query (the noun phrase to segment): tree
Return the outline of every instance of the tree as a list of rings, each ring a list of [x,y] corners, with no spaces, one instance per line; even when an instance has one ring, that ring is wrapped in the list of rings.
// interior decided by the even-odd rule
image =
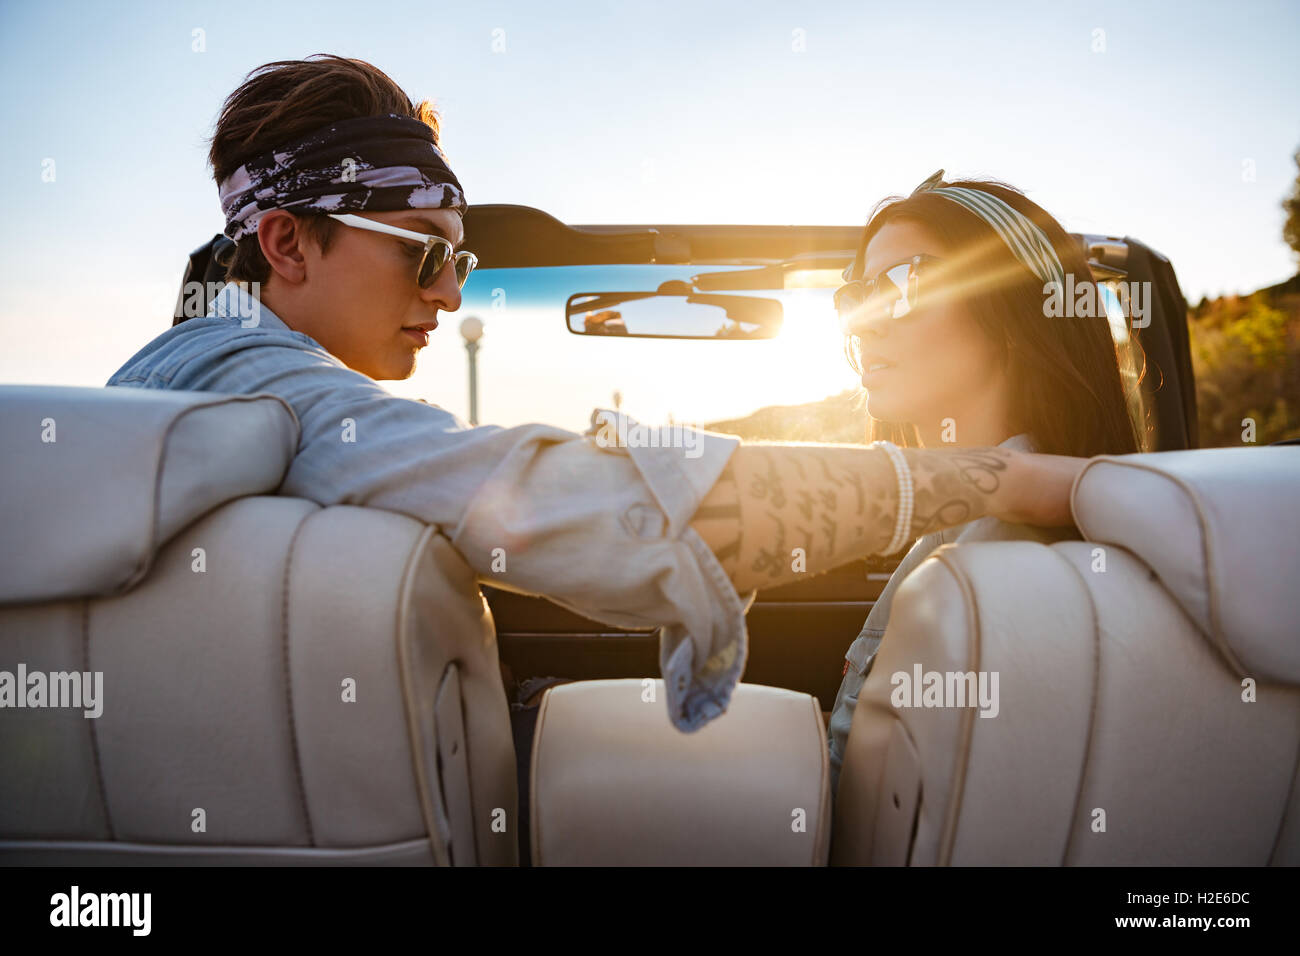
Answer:
[[[1295,253],[1300,257],[1300,172],[1298,174],[1290,195],[1282,201],[1282,206],[1286,215],[1283,232],[1284,239]],[[1300,149],[1294,156],[1298,169],[1300,169]]]

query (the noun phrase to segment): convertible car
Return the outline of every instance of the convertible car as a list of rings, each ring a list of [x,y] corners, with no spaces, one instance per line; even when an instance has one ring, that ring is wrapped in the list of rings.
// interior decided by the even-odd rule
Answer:
[[[993,542],[940,548],[899,589],[887,635],[859,699],[837,794],[830,793],[825,726],[851,644],[900,555],[862,562],[759,594],[748,615],[749,662],[728,712],[693,735],[676,732],[664,712],[656,632],[622,630],[478,579],[437,528],[379,509],[318,504],[275,494],[298,442],[295,416],[275,397],[56,387],[0,387],[1,513],[7,545],[0,560],[0,671],[15,689],[44,674],[43,700],[79,693],[87,708],[8,705],[0,717],[0,862],[15,864],[347,864],[640,865],[1300,864],[1300,548],[1300,447],[1195,449],[1196,411],[1183,298],[1168,259],[1133,237],[1078,235],[1098,278],[1116,290],[1107,309],[1152,438],[1143,454],[1093,460],[1076,483],[1071,501],[1080,538],[1057,543]],[[569,225],[530,207],[485,204],[468,211],[465,244],[480,256],[463,312],[506,306],[518,334],[489,340],[502,355],[514,347],[520,377],[543,334],[572,371],[536,378],[539,409],[606,402],[600,369],[657,364],[661,389],[685,388],[692,362],[743,379],[780,335],[835,322],[830,297],[861,233],[850,226]],[[998,672],[1001,699],[995,720],[970,707],[895,707],[890,674]],[[507,679],[568,677],[544,692],[528,752],[515,754]],[[219,236],[192,255],[180,299],[221,280],[226,245]],[[1123,282],[1152,290],[1141,323],[1126,314]]]

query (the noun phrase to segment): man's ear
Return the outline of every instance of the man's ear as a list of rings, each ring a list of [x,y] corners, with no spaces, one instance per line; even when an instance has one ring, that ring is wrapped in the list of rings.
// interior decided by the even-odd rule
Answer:
[[[306,237],[297,218],[286,210],[270,210],[261,217],[257,232],[260,248],[272,271],[279,277],[292,284],[302,283],[306,277],[306,262],[303,249]]]

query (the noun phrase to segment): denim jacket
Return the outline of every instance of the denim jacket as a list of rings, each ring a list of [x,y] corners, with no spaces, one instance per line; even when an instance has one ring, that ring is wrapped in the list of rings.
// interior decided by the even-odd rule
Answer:
[[[680,731],[693,731],[724,712],[748,655],[745,612],[754,595],[743,601],[712,552],[689,523],[740,439],[696,429],[641,430],[629,417],[604,409],[593,413],[593,427],[584,435],[541,424],[470,427],[437,405],[394,396],[369,377],[349,369],[308,335],[293,330],[235,283],[223,287],[206,316],[185,321],[156,337],[110,378],[109,386],[278,395],[292,407],[302,425],[299,445],[279,492],[320,503],[361,505],[399,512],[440,528],[487,585],[540,595],[589,618],[626,628],[660,628],[660,658],[670,720]],[[674,438],[650,441],[649,430]]]
[[[922,536],[905,555],[870,611],[862,629],[847,651],[845,671],[829,720],[828,737],[832,792],[835,796],[846,744],[859,694],[885,633],[895,592],[908,575],[943,543],[1025,539],[1051,542],[1074,534],[1070,529],[1047,529],[1004,522],[992,516],[985,517]],[[1028,435],[1021,433],[1002,442],[999,447],[1032,453],[1033,445]]]

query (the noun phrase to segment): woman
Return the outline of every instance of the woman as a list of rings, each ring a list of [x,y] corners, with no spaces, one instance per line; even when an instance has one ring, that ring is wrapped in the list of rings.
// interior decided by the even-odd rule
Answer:
[[[836,303],[849,338],[845,347],[866,391],[870,439],[915,446],[993,446],[1082,457],[1142,451],[1145,431],[1130,355],[1120,355],[1106,315],[1078,315],[1061,297],[1069,273],[1077,290],[1094,280],[1082,251],[1055,219],[1012,187],[989,181],[943,182],[941,169],[904,199],[886,200],[871,217]],[[893,596],[903,578],[944,542],[1019,538],[1049,542],[1070,533],[1005,523],[989,517],[923,536],[907,552],[846,655],[844,676],[830,720],[829,740],[834,794],[857,697],[886,628]],[[1127,389],[1120,368],[1130,369]]]

